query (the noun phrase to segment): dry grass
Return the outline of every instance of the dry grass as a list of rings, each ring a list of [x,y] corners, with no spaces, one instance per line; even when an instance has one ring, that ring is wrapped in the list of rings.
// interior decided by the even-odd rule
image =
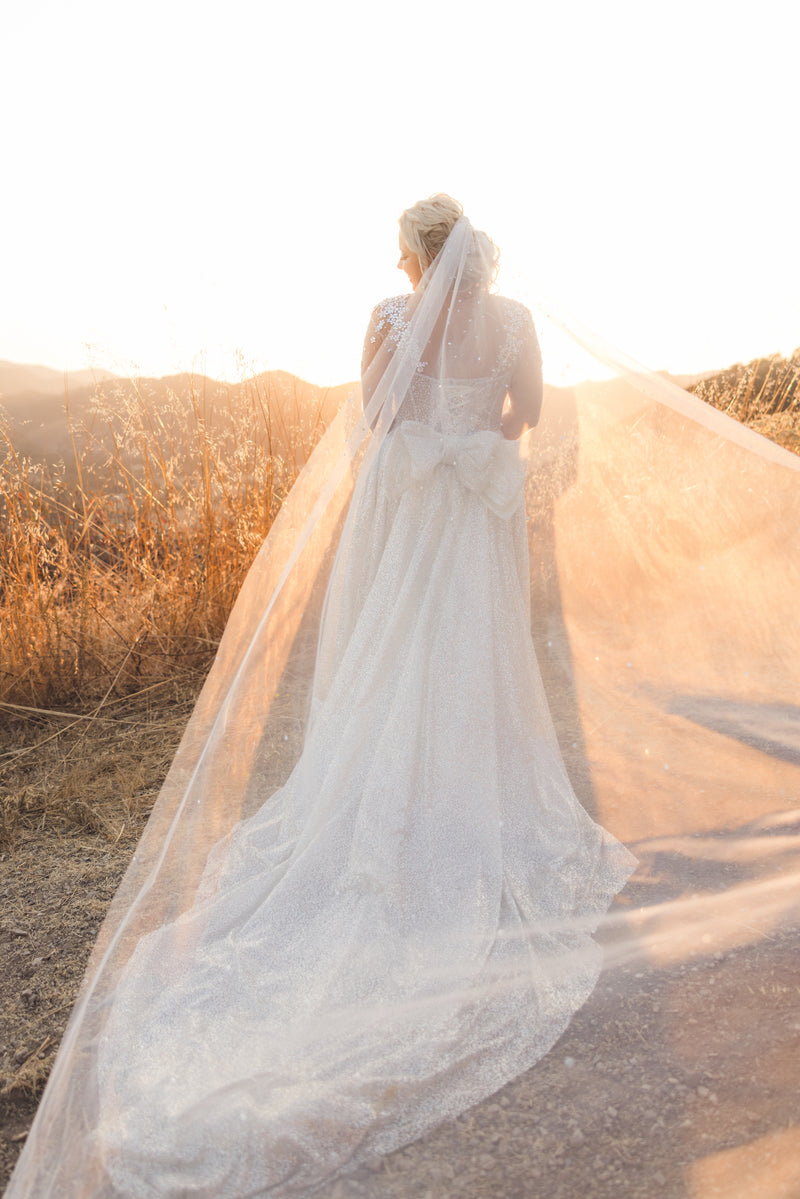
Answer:
[[[114,838],[152,802],[153,780],[162,776],[221,635],[240,585],[284,498],[341,399],[341,393],[314,388],[288,376],[269,375],[232,388],[186,377],[173,381],[132,381],[105,386],[80,405],[65,398],[56,446],[68,440],[69,455],[33,460],[18,448],[19,431],[7,421],[0,430],[5,451],[0,480],[0,841],[11,844],[17,827],[78,827]]]
[[[264,385],[263,377],[235,389],[220,388],[211,396],[188,378],[183,389],[149,393],[137,382],[98,392],[80,427],[76,428],[66,399],[66,417],[71,453],[69,460],[35,462],[19,454],[9,425],[2,430],[7,455],[0,469],[0,702],[42,709],[77,704],[82,712],[176,673],[201,667],[213,653],[242,580],[281,503],[324,426],[327,393],[314,388],[288,396]]]
[[[115,844],[139,835],[182,734],[203,677],[201,672],[183,674],[108,705],[101,716],[87,718],[66,712],[37,712],[7,714],[0,728],[0,845],[13,849],[21,829],[48,829],[61,834],[76,830],[101,835],[106,843]]]
[[[800,455],[800,347],[787,360],[777,354],[766,358],[756,359],[747,364],[738,364],[724,371],[702,380],[690,388],[698,397],[727,413],[788,449]]]
[[[112,842],[139,832],[173,754],[243,578],[286,493],[344,394],[317,390],[286,376],[263,376],[238,387],[219,387],[203,379],[109,384],[81,408],[67,396],[64,433],[71,457],[38,461],[22,454],[8,424],[3,431],[7,451],[0,475],[0,843],[12,848],[21,829],[85,830]],[[800,453],[800,350],[787,360],[776,356],[733,368],[695,385],[695,394]]]

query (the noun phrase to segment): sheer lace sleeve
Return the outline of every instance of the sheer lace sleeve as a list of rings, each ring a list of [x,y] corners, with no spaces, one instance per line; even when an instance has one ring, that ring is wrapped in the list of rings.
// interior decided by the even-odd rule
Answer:
[[[405,313],[408,296],[402,295],[382,300],[373,310],[364,340],[361,365],[362,378],[367,372],[388,334],[396,342],[405,323]]]
[[[380,372],[369,371],[385,341],[389,340],[388,352],[392,352],[392,343],[396,344],[406,323],[406,306],[408,298],[405,294],[383,300],[373,309],[364,339],[361,363],[362,401],[365,410],[371,398]]]

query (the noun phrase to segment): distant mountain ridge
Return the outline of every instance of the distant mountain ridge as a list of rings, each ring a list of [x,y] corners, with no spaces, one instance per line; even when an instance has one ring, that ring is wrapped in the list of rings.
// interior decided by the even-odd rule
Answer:
[[[98,453],[107,433],[109,417],[119,427],[126,412],[146,406],[161,424],[174,428],[189,419],[195,406],[210,428],[222,429],[230,425],[230,409],[246,405],[247,392],[259,396],[263,411],[269,410],[269,433],[264,424],[252,430],[256,440],[276,438],[278,447],[290,440],[290,428],[306,427],[309,451],[313,440],[312,429],[327,426],[354,387],[353,382],[331,387],[319,387],[284,371],[268,371],[238,383],[225,383],[205,376],[186,373],[171,376],[129,378],[91,371],[62,373],[43,367],[0,362],[0,418],[6,424],[14,452],[32,461],[71,461],[74,457],[73,432],[82,442],[85,430],[92,430]],[[0,437],[0,463],[6,454]]]
[[[0,360],[0,421],[5,424],[15,451],[34,461],[68,459],[74,455],[64,400],[68,397],[72,430],[80,431],[96,424],[98,404],[108,413],[122,413],[130,402],[142,397],[158,414],[189,412],[192,396],[200,398],[205,418],[213,424],[224,418],[224,409],[253,388],[282,423],[307,420],[326,426],[353,388],[353,382],[323,388],[280,370],[265,372],[238,383],[225,383],[206,376],[185,373],[171,376],[130,378],[92,370],[61,372],[48,367]],[[723,409],[794,452],[800,451],[800,348],[786,360],[777,354],[723,370],[713,370],[691,375],[675,375],[665,371],[656,372],[714,406]],[[0,462],[5,457],[3,440],[0,436]]]
[[[65,380],[70,388],[77,388],[89,386],[115,378],[111,371],[86,369],[63,371],[41,365],[16,363],[0,359],[0,400],[6,396],[29,392],[45,395],[64,395]]]

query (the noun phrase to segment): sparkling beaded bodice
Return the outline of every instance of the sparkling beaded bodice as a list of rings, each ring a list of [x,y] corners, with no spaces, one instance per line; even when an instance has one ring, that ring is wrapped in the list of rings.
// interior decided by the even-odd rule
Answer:
[[[403,407],[401,419],[429,424],[446,433],[464,433],[485,429],[498,429],[507,385],[491,377],[467,381],[462,379],[438,380],[420,373],[414,379]]]

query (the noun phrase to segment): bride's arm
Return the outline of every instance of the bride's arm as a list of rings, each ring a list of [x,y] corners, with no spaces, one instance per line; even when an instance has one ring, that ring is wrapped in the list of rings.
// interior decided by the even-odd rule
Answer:
[[[361,365],[361,373],[363,377],[376,355],[383,341],[386,331],[386,323],[382,311],[383,306],[379,304],[373,309],[365,336],[363,345]]]
[[[509,439],[516,439],[528,428],[535,427],[540,416],[543,390],[542,363],[540,348],[531,316],[526,309],[525,335],[523,344],[508,391],[510,407],[502,416],[501,425],[504,436]]]
[[[364,338],[361,365],[362,410],[366,411],[380,377],[381,367],[385,365],[384,356],[379,354],[388,330],[388,322],[385,310],[385,301],[375,307],[371,315],[368,327]]]

